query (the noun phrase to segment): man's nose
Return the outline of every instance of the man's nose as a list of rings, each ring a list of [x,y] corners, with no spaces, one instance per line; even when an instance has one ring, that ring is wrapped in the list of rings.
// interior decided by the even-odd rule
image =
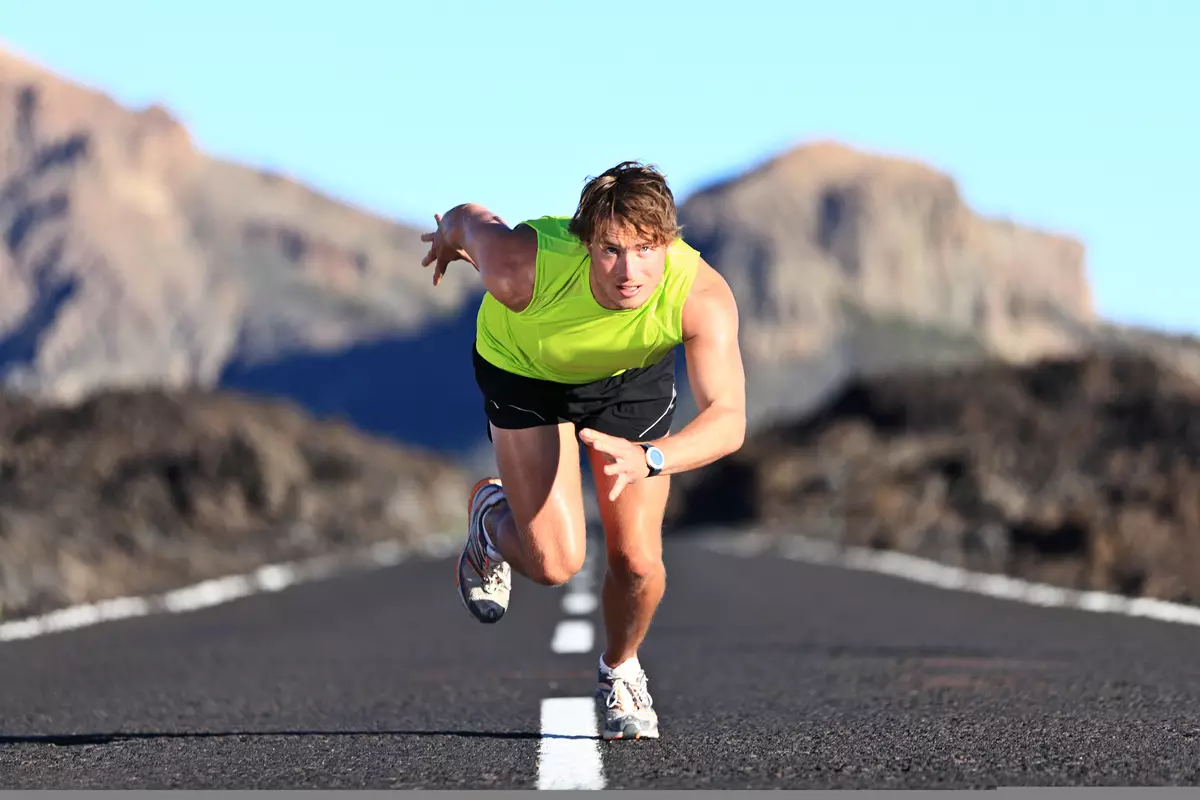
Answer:
[[[623,253],[617,256],[613,272],[615,276],[623,278],[627,276],[629,271],[629,261],[626,255]]]

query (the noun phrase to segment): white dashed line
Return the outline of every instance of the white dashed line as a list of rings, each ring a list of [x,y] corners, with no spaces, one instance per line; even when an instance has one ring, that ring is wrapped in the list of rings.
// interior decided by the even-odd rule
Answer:
[[[551,649],[556,653],[587,653],[593,649],[595,642],[594,626],[590,620],[574,619],[558,621],[551,643]]]
[[[562,607],[565,613],[572,615],[585,615],[590,614],[596,610],[598,606],[598,601],[595,595],[589,592],[567,592],[563,598]]]
[[[556,697],[543,699],[541,709],[541,736],[538,760],[538,789],[603,789],[605,784],[595,697]],[[593,587],[591,548],[581,570],[567,582],[562,600],[562,611],[575,618],[561,620],[556,624],[551,641],[551,650],[556,653],[591,653],[596,645],[595,626],[591,620],[578,618],[592,613],[600,606]]]
[[[574,789],[603,789],[605,784],[602,758],[599,746],[599,733],[594,699],[589,697],[543,698],[541,705],[541,735],[538,762],[538,789],[547,790]]]

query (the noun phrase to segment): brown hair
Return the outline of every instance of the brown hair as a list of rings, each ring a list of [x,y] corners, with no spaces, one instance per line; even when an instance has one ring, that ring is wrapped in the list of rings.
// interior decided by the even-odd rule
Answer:
[[[630,225],[655,246],[670,244],[677,238],[681,229],[677,222],[676,209],[673,195],[662,173],[654,165],[645,165],[636,161],[624,161],[598,176],[590,178],[582,190],[578,207],[569,225],[569,231],[586,244],[597,243],[610,229]]]

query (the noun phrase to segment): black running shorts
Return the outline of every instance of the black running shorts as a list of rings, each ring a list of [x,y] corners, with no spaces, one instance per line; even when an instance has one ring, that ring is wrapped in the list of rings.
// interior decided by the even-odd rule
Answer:
[[[518,375],[492,365],[473,349],[475,379],[482,393],[488,421],[498,429],[519,429],[570,421],[578,428],[589,428],[633,441],[647,441],[663,437],[669,432],[676,404],[675,368],[675,350],[651,366],[628,370],[616,376],[581,385],[565,384]]]

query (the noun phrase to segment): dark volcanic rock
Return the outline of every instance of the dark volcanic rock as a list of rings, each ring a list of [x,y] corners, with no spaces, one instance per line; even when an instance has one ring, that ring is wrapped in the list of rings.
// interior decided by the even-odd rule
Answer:
[[[999,364],[875,378],[851,383],[815,413],[801,421],[780,425],[751,437],[739,453],[698,474],[674,495],[671,513],[676,525],[757,523],[846,544],[900,551],[982,571],[1003,573],[1080,589],[1097,589],[1192,603],[1200,602],[1200,385],[1142,355],[1097,355],[1020,367]]]
[[[441,459],[363,435],[345,424],[316,421],[289,404],[254,401],[227,394],[147,392],[104,392],[76,405],[47,406],[12,397],[0,398],[0,611],[6,619],[68,604],[166,590],[209,577],[251,570],[268,562],[332,554],[388,539],[408,543],[458,529],[463,523],[466,477]]]

